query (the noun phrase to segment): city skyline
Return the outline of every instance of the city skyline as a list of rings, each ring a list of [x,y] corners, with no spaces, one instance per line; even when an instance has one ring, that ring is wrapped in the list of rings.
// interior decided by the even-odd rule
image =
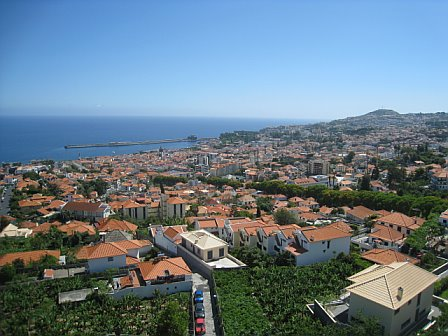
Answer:
[[[341,1],[336,3],[328,1],[299,2],[247,1],[208,2],[202,1],[161,3],[136,1],[130,6],[123,2],[91,1],[87,3],[68,1],[19,2],[5,1],[0,6],[0,115],[123,115],[251,117],[292,119],[311,118],[328,120],[363,114],[382,107],[406,113],[448,111],[446,80],[448,69],[444,56],[448,50],[443,23],[448,4],[438,1],[381,1],[369,2]]]

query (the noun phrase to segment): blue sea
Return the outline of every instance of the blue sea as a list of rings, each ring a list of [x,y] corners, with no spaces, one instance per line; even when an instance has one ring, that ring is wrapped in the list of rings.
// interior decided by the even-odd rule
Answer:
[[[185,117],[122,117],[105,117],[101,116],[81,117],[56,117],[52,116],[38,117],[17,117],[9,116],[0,118],[0,162],[19,162],[26,163],[32,160],[42,159],[63,160],[72,160],[81,157],[90,157],[104,155],[113,155],[135,153],[140,151],[157,149],[161,146],[165,148],[183,148],[191,146],[191,143],[175,143],[159,145],[140,145],[136,146],[65,149],[64,145],[75,144],[104,143],[114,141],[134,141],[155,140],[171,138],[183,138],[193,134],[199,137],[218,137],[221,133],[238,130],[257,130],[271,126],[314,123],[319,120],[291,119],[261,119]]]

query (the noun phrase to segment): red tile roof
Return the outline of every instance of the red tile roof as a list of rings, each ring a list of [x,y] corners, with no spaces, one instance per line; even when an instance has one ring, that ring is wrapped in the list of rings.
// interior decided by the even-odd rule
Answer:
[[[39,260],[46,255],[54,256],[55,258],[59,259],[60,255],[60,250],[37,250],[35,251],[24,252],[8,253],[0,256],[0,266],[3,266],[7,264],[12,264],[13,260],[21,259],[24,261],[25,267],[32,262],[40,261]]]

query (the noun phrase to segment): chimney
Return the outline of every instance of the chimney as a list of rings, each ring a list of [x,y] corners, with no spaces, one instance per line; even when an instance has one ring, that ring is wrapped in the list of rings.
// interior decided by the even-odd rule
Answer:
[[[404,290],[402,287],[399,287],[397,291],[397,299],[400,300],[402,299]]]

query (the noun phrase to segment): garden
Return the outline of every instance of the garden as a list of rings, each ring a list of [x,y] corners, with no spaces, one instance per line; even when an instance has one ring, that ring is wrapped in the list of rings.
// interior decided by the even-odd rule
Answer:
[[[0,335],[86,335],[113,334],[154,335],[185,335],[188,329],[189,317],[189,305],[190,299],[188,293],[183,293],[167,296],[160,296],[146,301],[135,297],[126,297],[121,300],[116,300],[104,293],[106,281],[84,276],[79,276],[70,278],[28,283],[18,283],[7,286],[0,291]],[[99,287],[99,292],[89,295],[86,300],[81,302],[58,304],[58,293],[72,290]]]
[[[239,270],[223,271],[214,272],[220,310],[226,335],[372,335],[380,335],[380,328],[374,320],[362,319],[355,325],[351,327],[342,327],[334,325],[324,325],[318,320],[313,318],[307,309],[306,304],[312,303],[315,298],[321,302],[328,302],[340,296],[341,290],[350,283],[345,279],[363,268],[353,256],[342,256],[325,263],[320,263],[309,266],[301,267],[288,266],[256,267]]]

